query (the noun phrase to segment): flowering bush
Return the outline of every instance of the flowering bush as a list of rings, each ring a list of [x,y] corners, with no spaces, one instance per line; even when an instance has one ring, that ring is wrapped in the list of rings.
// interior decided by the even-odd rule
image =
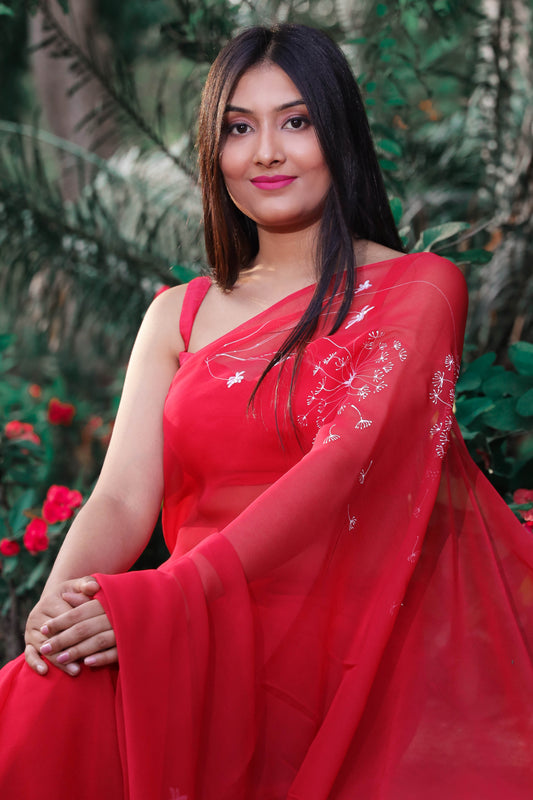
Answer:
[[[100,463],[105,449],[103,442],[107,434],[107,424],[102,417],[87,413],[82,415],[83,405],[64,402],[57,399],[58,388],[63,394],[64,388],[57,379],[52,389],[22,379],[12,371],[14,361],[6,356],[11,338],[0,335],[0,662],[18,654],[22,647],[22,633],[27,613],[37,600],[67,529],[83,501],[82,493],[71,485],[78,486],[85,491]],[[83,471],[88,470],[88,481]]]

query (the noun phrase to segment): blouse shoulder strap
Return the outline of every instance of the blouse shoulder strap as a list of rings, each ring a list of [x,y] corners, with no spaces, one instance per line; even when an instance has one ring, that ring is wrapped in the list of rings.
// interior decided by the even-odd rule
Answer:
[[[179,327],[186,351],[188,349],[190,336],[195,317],[200,306],[208,290],[212,284],[211,279],[206,276],[200,276],[193,279],[188,283],[182,306]]]

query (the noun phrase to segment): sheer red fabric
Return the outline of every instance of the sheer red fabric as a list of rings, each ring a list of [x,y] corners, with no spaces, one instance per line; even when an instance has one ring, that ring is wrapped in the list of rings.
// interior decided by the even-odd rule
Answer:
[[[313,288],[302,289],[184,360],[168,392],[165,408],[165,481],[164,526],[171,557],[158,570],[98,577],[101,598],[117,632],[120,670],[93,670],[74,680],[56,672],[47,683],[16,661],[4,669],[0,686],[0,788],[20,787],[21,752],[30,753],[38,775],[42,758],[37,744],[49,735],[62,748],[76,732],[70,783],[62,783],[57,762],[46,765],[55,791],[38,795],[47,799],[99,779],[95,797],[140,800],[354,800],[450,800],[527,800],[533,785],[533,541],[470,459],[453,419],[453,397],[466,316],[466,292],[461,273],[448,261],[425,252],[360,268],[351,310],[338,332],[328,335],[340,297],[335,297],[306,353],[297,376],[290,410],[287,405],[293,360],[289,359],[266,376],[251,410],[247,404],[258,377],[308,303]],[[207,284],[201,278],[191,284],[183,321],[190,325]],[[20,694],[31,691],[31,708],[21,709]],[[84,688],[82,721],[75,690]],[[53,701],[61,716],[41,711]],[[90,759],[101,775],[85,775]],[[4,796],[31,797],[29,781],[21,793]],[[4,748],[14,730],[7,760]],[[54,748],[46,740],[46,760]]]

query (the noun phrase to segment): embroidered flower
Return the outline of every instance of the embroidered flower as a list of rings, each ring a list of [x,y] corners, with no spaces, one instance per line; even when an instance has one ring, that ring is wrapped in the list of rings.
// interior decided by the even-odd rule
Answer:
[[[235,384],[241,383],[244,377],[245,373],[245,371],[237,371],[235,374],[227,379],[227,386],[228,388],[234,385]]]
[[[361,292],[371,288],[372,284],[368,279],[361,283],[360,283],[354,292],[354,294],[357,294]]]
[[[369,312],[375,308],[374,306],[370,306],[366,305],[359,311],[355,315],[345,326],[345,330],[349,328],[354,324],[363,321],[365,317]]]

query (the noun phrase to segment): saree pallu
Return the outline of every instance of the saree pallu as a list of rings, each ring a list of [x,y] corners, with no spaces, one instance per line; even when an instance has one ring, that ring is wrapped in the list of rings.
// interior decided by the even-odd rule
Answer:
[[[292,357],[267,374],[251,407],[248,401],[258,378],[309,302],[312,286],[295,293],[199,351],[185,355],[166,399],[164,529],[171,556],[158,570],[98,577],[100,596],[117,634],[120,668],[111,681],[109,670],[91,671],[85,689],[99,722],[86,710],[77,747],[96,760],[102,723],[109,739],[102,768],[116,787],[96,796],[117,799],[116,782],[127,800],[426,800],[502,800],[527,800],[533,785],[533,538],[517,521],[468,456],[453,417],[453,401],[466,315],[466,292],[462,275],[450,262],[428,253],[405,256],[360,268],[350,313],[336,332],[330,333],[342,295],[333,296],[297,373],[290,403]],[[16,693],[26,671],[20,663],[0,685],[0,743],[13,725],[22,741],[42,720],[16,714]],[[55,679],[54,702],[59,703],[66,683],[75,709],[73,678]],[[13,785],[17,755],[8,769],[0,763],[0,788]],[[72,713],[53,734],[68,737]],[[32,692],[43,696],[46,683],[35,675]],[[84,787],[83,767],[78,767],[79,786]]]

